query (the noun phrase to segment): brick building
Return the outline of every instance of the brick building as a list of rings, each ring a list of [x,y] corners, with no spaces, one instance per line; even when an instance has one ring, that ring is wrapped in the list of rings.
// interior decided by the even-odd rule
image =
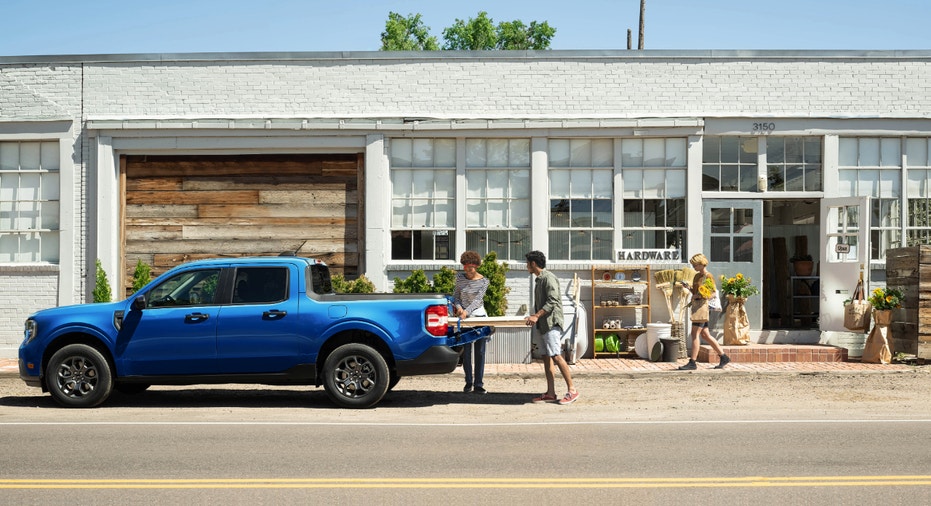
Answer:
[[[680,261],[650,262],[654,269],[677,267],[694,252],[705,251],[716,274],[745,273],[764,289],[747,307],[757,339],[831,343],[843,337],[841,305],[854,286],[861,265],[870,284],[882,286],[885,249],[929,242],[931,187],[931,56],[930,51],[548,51],[542,52],[286,53],[0,57],[0,355],[15,356],[25,317],[35,309],[90,300],[98,259],[121,296],[138,260],[160,271],[189,259],[219,255],[274,254],[286,249],[321,258],[350,277],[365,273],[381,290],[416,268],[454,267],[461,250],[495,251],[510,264],[511,310],[527,302],[530,285],[522,257],[529,248],[547,251],[552,269],[567,282],[576,273],[586,280],[592,264],[624,263],[619,253],[677,251]],[[790,257],[812,255],[816,270],[804,277],[787,265]],[[668,317],[661,296],[653,296],[653,321]]]

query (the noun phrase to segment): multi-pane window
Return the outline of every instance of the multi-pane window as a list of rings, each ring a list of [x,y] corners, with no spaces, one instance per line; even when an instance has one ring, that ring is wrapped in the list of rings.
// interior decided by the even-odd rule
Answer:
[[[907,219],[905,231],[906,237],[906,244],[910,246],[931,244],[931,138],[907,138],[906,143],[906,159],[907,167],[906,190],[906,213]]]
[[[871,203],[870,258],[874,260],[884,260],[886,250],[900,246],[901,238],[900,210],[902,163],[901,138],[839,138],[839,191],[841,195],[858,196],[869,196]]]
[[[466,248],[484,255],[493,251],[497,253],[498,258],[516,260],[521,258],[530,245],[530,139],[466,139]]]
[[[742,191],[753,192],[758,190],[758,137],[722,137],[708,136],[703,139],[702,187],[704,191]]]
[[[686,233],[686,167],[687,141],[683,138],[655,139],[622,139],[623,219],[622,242],[624,249],[646,249],[678,248],[685,259]]]
[[[392,260],[452,260],[455,254],[456,144],[455,139],[392,139],[390,143],[391,225]]]
[[[613,256],[613,194],[614,148],[612,139],[551,139],[549,143],[549,195],[550,201],[549,240],[550,258],[560,260],[610,260]]]
[[[733,263],[754,261],[754,247],[753,243],[754,231],[754,209],[727,207],[711,207],[710,212],[710,252],[709,256],[711,262],[724,262]]]
[[[823,190],[822,153],[822,139],[818,137],[766,137],[768,191],[819,191]]]
[[[829,252],[834,252],[827,255],[827,261],[831,263],[856,261],[859,256],[859,233],[860,225],[859,206],[829,206],[827,210],[828,214],[827,218],[828,230],[825,231],[827,239]],[[838,251],[836,247],[839,243],[847,246],[846,252]]]
[[[59,262],[60,194],[60,162],[58,141],[41,142],[0,142],[0,263],[46,262],[55,263]]]

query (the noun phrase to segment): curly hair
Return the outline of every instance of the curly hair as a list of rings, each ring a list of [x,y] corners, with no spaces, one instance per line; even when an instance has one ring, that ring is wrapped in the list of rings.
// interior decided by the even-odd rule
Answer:
[[[480,256],[476,251],[467,250],[462,253],[460,257],[460,263],[464,264],[481,265],[482,261]]]
[[[534,262],[539,268],[544,269],[546,265],[546,258],[543,252],[536,250],[526,253],[525,257],[528,263]]]

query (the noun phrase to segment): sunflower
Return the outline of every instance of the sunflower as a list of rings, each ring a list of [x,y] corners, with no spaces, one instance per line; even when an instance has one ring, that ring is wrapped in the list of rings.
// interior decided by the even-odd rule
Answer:
[[[729,278],[723,275],[721,277],[722,282],[721,293],[725,295],[731,295],[740,298],[746,298],[759,292],[758,288],[751,284],[751,278],[745,277],[742,273],[738,273],[734,276]]]
[[[871,295],[868,300],[874,309],[881,310],[888,310],[897,308],[901,306],[904,299],[904,295],[900,289],[886,287],[888,288],[878,288],[873,290]]]

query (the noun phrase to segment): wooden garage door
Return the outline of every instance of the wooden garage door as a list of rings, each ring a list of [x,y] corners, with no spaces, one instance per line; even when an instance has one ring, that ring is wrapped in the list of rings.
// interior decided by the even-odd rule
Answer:
[[[336,271],[352,277],[359,273],[362,203],[361,194],[362,154],[344,155],[150,156],[125,156],[121,161],[125,199],[123,217],[123,254],[127,285],[131,287],[131,278],[138,259],[150,265],[155,275],[183,262],[203,258],[272,255],[299,249],[298,255],[322,259]]]

